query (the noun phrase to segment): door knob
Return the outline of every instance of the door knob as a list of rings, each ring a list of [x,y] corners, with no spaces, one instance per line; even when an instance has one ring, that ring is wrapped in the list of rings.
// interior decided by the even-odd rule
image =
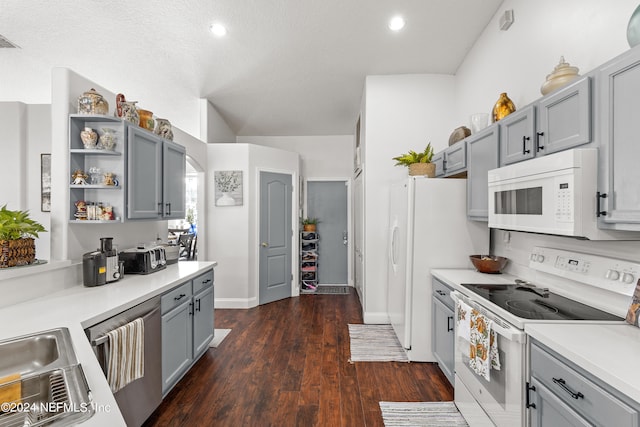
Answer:
[[[267,246],[268,248],[268,244],[266,242],[262,242],[261,245],[261,246],[266,248]]]

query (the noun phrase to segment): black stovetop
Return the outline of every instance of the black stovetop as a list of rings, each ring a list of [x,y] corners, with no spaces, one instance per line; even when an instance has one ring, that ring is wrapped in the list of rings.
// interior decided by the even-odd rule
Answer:
[[[466,284],[461,285],[518,317],[526,319],[557,320],[587,320],[610,321],[625,320],[620,317],[611,314],[551,292],[545,289],[527,284],[508,284],[504,285],[492,284]]]

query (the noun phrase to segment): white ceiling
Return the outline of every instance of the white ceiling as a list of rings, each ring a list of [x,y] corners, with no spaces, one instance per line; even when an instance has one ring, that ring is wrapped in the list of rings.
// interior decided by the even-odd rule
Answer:
[[[381,74],[428,73],[454,74],[475,41],[497,10],[502,0],[202,0],[176,1],[77,0],[0,0],[0,34],[21,48],[0,50],[0,101],[50,102],[50,69],[55,66],[67,67],[115,92],[120,92],[186,131],[199,136],[199,98],[208,98],[237,135],[351,135],[359,107],[365,75]],[[386,26],[390,16],[401,13],[408,23],[400,33],[392,33]],[[229,30],[225,38],[216,38],[207,30],[213,20],[223,22]]]

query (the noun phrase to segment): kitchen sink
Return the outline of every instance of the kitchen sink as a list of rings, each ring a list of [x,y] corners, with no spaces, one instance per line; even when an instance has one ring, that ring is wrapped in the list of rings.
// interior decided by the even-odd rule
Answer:
[[[58,426],[76,424],[90,418],[94,412],[91,396],[82,367],[78,362],[74,352],[68,328],[57,328],[11,339],[0,341],[0,406],[0,427],[9,426]]]

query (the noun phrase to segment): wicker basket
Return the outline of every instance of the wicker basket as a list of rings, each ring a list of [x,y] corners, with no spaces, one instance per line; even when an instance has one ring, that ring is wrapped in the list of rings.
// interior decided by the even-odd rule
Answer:
[[[435,177],[435,173],[436,165],[433,163],[414,163],[409,165],[409,175],[412,176],[425,175],[431,178]]]
[[[35,260],[35,240],[32,238],[21,238],[23,239],[11,240],[0,240],[0,268],[12,267],[26,265],[33,263]]]

